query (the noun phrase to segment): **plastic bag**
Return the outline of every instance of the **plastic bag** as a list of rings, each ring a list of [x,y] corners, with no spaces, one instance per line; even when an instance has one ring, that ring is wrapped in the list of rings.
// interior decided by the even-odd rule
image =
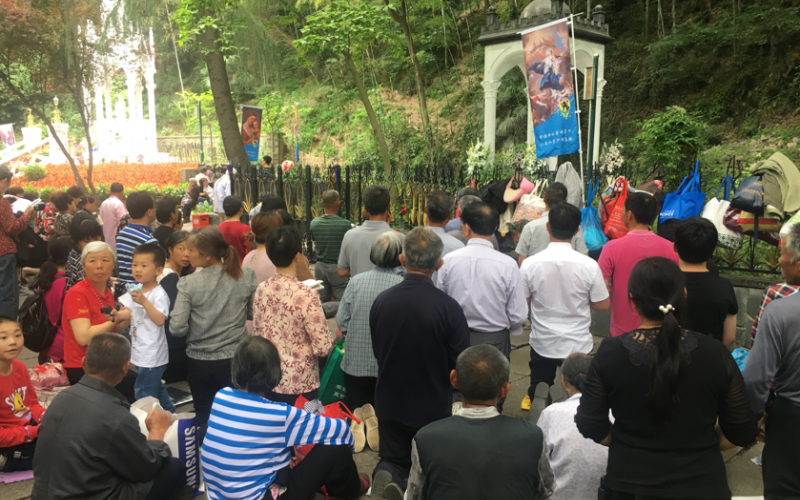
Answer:
[[[606,209],[607,217],[604,227],[605,234],[611,239],[616,239],[625,236],[628,232],[628,228],[624,225],[623,214],[625,210],[625,205],[629,192],[629,184],[627,179],[619,178],[615,183],[613,190],[616,194],[613,200],[605,199],[602,202]]]
[[[540,219],[543,215],[546,209],[545,203],[543,198],[545,190],[548,184],[547,179],[536,185],[536,189],[531,193],[521,196],[513,215],[512,224],[516,226],[523,226],[532,221]]]
[[[591,251],[598,251],[602,249],[609,240],[603,231],[600,219],[595,208],[591,206],[593,200],[595,196],[599,183],[599,179],[592,182],[590,179],[587,197],[587,207],[581,210],[581,219],[580,226],[586,246]]]
[[[733,180],[730,175],[726,175],[721,182],[715,197],[708,201],[703,210],[702,217],[712,222],[717,230],[718,234],[718,246],[733,250],[737,250],[742,247],[743,236],[738,232],[725,226],[724,221],[726,212],[729,207],[729,195],[732,189]],[[723,201],[718,199],[719,193],[724,189]]]
[[[61,363],[44,363],[46,364],[36,366],[32,368],[30,376],[31,382],[35,390],[44,389],[48,389],[60,386],[69,386],[69,381],[65,369]]]
[[[703,208],[706,196],[700,189],[700,182],[699,161],[696,161],[693,172],[686,176],[677,190],[667,194],[664,198],[661,211],[659,215],[659,224],[670,219],[675,219],[684,220],[688,218],[701,215]]]

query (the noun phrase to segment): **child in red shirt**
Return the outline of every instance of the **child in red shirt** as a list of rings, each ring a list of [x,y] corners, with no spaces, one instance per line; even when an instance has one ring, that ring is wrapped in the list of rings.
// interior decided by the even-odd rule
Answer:
[[[251,244],[248,240],[254,238],[252,234],[250,226],[241,222],[240,218],[244,212],[244,208],[242,200],[236,196],[227,196],[223,202],[223,207],[227,220],[217,227],[223,235],[226,242],[233,247],[236,251],[240,266],[246,254],[250,252],[251,248]]]
[[[0,471],[9,472],[32,469],[32,463],[39,426],[45,411],[40,405],[24,363],[16,359],[23,347],[23,335],[19,324],[13,319],[0,316]]]

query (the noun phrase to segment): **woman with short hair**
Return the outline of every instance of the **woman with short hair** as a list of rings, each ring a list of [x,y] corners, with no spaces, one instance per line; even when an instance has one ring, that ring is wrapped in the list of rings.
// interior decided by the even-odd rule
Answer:
[[[248,498],[280,498],[284,500],[306,500],[312,498],[323,486],[332,498],[355,499],[364,494],[369,486],[368,477],[359,474],[352,455],[353,438],[345,421],[313,414],[301,409],[275,402],[268,397],[282,381],[281,359],[277,348],[269,340],[255,336],[244,339],[237,347],[231,363],[232,387],[225,387],[215,395],[208,430],[201,452],[203,475],[210,498],[234,498],[246,491]],[[316,445],[292,467],[290,447],[308,445]]]
[[[84,270],[85,277],[69,289],[64,300],[62,316],[65,337],[64,346],[64,366],[71,385],[75,385],[84,375],[82,361],[86,354],[86,348],[91,338],[100,333],[112,332],[121,333],[127,329],[131,320],[131,311],[126,307],[118,307],[112,290],[107,286],[116,266],[116,255],[107,243],[100,241],[89,242],[83,249],[80,262]],[[136,376],[132,371],[116,388],[131,402],[135,401],[133,387]]]

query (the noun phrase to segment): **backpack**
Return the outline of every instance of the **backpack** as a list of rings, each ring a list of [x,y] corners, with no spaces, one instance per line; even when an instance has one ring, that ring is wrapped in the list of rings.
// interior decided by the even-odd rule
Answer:
[[[37,289],[32,291],[24,300],[20,306],[18,319],[23,333],[24,341],[24,346],[30,350],[37,353],[48,349],[52,344],[54,340],[61,322],[60,318],[56,326],[50,323],[48,312],[45,304],[42,292]],[[65,276],[59,276],[54,279],[65,279]]]

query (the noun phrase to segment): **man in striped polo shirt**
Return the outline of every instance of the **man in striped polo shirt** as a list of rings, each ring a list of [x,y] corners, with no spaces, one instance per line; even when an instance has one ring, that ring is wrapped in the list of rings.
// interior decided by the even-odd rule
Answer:
[[[124,283],[136,283],[132,274],[132,259],[134,248],[146,243],[158,243],[154,237],[150,225],[155,219],[155,206],[151,193],[144,191],[139,191],[130,194],[127,199],[127,207],[130,219],[127,225],[118,234],[116,238],[116,246],[120,280]]]
[[[310,227],[312,237],[315,243],[317,262],[315,266],[315,279],[322,281],[323,289],[319,290],[321,300],[327,318],[334,317],[338,309],[338,304],[344,294],[349,278],[340,276],[337,272],[337,265],[344,235],[352,227],[349,221],[337,215],[341,204],[340,195],[336,190],[326,190],[322,195],[323,215],[312,220]],[[333,294],[333,303],[328,304],[331,300]]]

